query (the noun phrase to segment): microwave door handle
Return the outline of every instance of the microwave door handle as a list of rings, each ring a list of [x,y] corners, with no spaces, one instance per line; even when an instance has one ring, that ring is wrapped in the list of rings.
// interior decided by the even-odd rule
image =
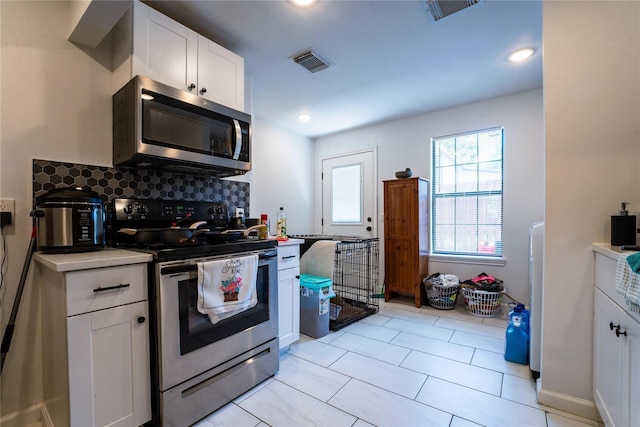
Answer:
[[[242,147],[242,132],[240,124],[238,120],[237,119],[233,119],[233,121],[235,129],[235,150],[233,156],[233,160],[238,160]]]

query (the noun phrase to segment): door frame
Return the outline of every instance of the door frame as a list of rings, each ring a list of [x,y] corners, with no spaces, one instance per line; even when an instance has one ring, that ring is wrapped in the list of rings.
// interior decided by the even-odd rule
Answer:
[[[316,223],[320,233],[322,233],[323,227],[322,222],[324,215],[324,183],[322,178],[323,166],[324,161],[368,153],[372,153],[372,177],[373,181],[372,186],[372,221],[374,229],[374,233],[372,237],[380,237],[380,228],[378,220],[379,216],[378,207],[378,189],[379,185],[378,180],[378,146],[371,147],[360,150],[341,153],[336,153],[319,158],[319,179],[318,194],[316,199],[320,203],[317,210],[318,220]]]

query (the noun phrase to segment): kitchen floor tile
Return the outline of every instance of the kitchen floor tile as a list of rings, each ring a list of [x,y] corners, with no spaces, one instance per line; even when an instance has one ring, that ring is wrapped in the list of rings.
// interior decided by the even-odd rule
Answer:
[[[423,311],[411,311],[404,309],[400,309],[389,307],[385,307],[384,309],[380,310],[379,314],[383,316],[391,317],[395,319],[412,320],[420,322],[422,324],[429,324],[433,325],[438,319],[438,317],[427,313]]]
[[[289,350],[289,353],[296,356],[325,367],[328,366],[344,354],[347,352],[344,350],[318,341],[310,340],[304,340],[300,342],[292,344]]]
[[[328,402],[332,405],[348,412],[367,422],[380,427],[388,426],[392,427],[411,426],[448,426],[451,420],[451,415],[432,407],[381,389],[369,384],[353,379]]]
[[[497,426],[501,427],[511,425],[526,426],[546,426],[545,412],[537,409],[501,398],[497,396],[468,388],[433,377],[429,377],[416,400],[435,407],[464,419],[486,426]]]
[[[305,426],[350,427],[355,423],[356,417],[331,405],[327,404],[278,381],[273,381],[268,386],[241,402],[239,406],[257,417],[270,426],[276,427]]]
[[[463,345],[466,345],[477,348],[502,354],[504,354],[504,338],[501,339],[479,334],[462,331],[455,331],[451,337],[450,342]]]
[[[405,361],[400,366],[429,375],[430,378],[438,378],[444,380],[463,386],[495,395],[500,397],[502,385],[502,374],[497,372],[464,363],[443,358],[416,351],[412,351]]]
[[[319,339],[301,335],[300,340],[281,352],[280,369],[273,378],[266,380],[198,423],[195,427],[230,426],[265,427],[276,426],[299,427],[330,426],[376,427],[391,426],[424,426],[463,427],[525,425],[545,427],[584,427],[601,424],[537,405],[535,383],[530,377],[529,367],[504,360],[504,335],[506,328],[506,309],[496,318],[482,318],[468,314],[461,301],[454,310],[440,310],[425,306],[416,309],[411,298],[395,298],[387,303],[379,299],[380,311]]]
[[[384,327],[410,333],[416,335],[436,339],[443,341],[449,341],[455,331],[449,329],[441,328],[429,325],[425,325],[412,319],[411,321],[400,319],[392,319],[384,325]]]
[[[290,354],[284,354],[280,360],[280,371],[275,375],[275,379],[284,383],[300,391],[308,394],[324,402],[325,402],[347,383],[350,378],[335,371],[310,362]]]
[[[382,342],[369,338],[349,333],[345,333],[337,339],[332,342],[333,345],[358,354],[396,365],[398,365],[406,358],[410,351],[409,349],[403,347]]]
[[[385,327],[378,326],[368,323],[361,322],[357,322],[350,325],[343,329],[345,333],[346,332],[374,339],[380,341],[386,342],[390,342],[398,333],[397,331],[387,328],[386,326],[389,322],[385,323]],[[389,320],[393,322],[393,319]]]
[[[480,349],[475,349],[475,350],[471,364],[477,366],[524,378],[530,378],[530,371],[529,366],[510,362],[504,359],[504,354]]]
[[[419,351],[425,353],[447,358],[461,362],[470,363],[474,354],[474,349],[471,347],[451,343],[431,338],[419,336],[404,332],[402,332],[391,341],[391,344]]]
[[[503,376],[502,393],[502,398],[510,400],[527,405],[540,409],[542,408],[536,403],[536,383],[530,379],[506,374]]]
[[[348,353],[330,366],[330,369],[360,380],[367,383],[412,399],[416,396],[423,384],[427,376],[410,370],[366,357],[353,353]]]
[[[203,420],[197,424],[200,427],[220,427],[224,426],[251,427],[255,427],[260,425],[261,421],[249,413],[233,403],[229,403],[216,411],[216,412]]]

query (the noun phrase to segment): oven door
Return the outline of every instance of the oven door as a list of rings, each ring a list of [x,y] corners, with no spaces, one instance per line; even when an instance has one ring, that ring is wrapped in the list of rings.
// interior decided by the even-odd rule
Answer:
[[[266,250],[258,253],[259,259],[256,286],[258,302],[254,307],[214,324],[208,318],[197,310],[197,263],[200,262],[244,256],[250,253],[235,254],[176,262],[158,263],[157,268],[157,327],[159,332],[158,349],[160,361],[159,386],[160,391],[164,391],[260,345],[278,336],[277,283],[277,250]]]

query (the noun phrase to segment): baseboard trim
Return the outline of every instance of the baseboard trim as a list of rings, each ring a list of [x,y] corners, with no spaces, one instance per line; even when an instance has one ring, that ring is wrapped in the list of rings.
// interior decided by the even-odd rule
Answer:
[[[584,418],[591,420],[597,423],[602,421],[594,401],[580,398],[552,391],[542,388],[541,381],[537,380],[537,402],[551,412],[555,409]]]
[[[23,427],[37,422],[41,422],[43,427],[53,427],[53,423],[46,424],[42,416],[46,414],[47,419],[50,419],[43,403],[38,403],[4,416],[0,418],[0,424],[4,427]]]

